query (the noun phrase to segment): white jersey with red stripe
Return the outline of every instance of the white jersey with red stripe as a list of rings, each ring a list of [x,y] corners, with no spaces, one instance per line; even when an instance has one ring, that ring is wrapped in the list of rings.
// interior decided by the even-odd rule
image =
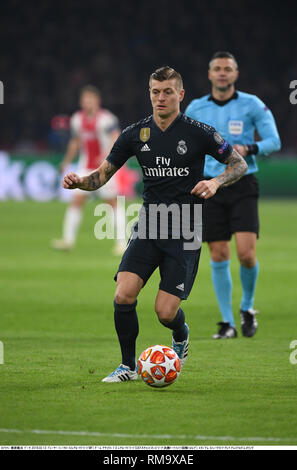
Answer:
[[[80,138],[81,143],[81,147],[79,159],[79,168],[86,170],[93,170],[97,168],[106,157],[111,148],[113,143],[111,139],[111,132],[119,129],[119,123],[117,117],[109,111],[104,109],[99,109],[94,116],[89,116],[83,111],[78,111],[71,116],[70,127],[72,136]]]

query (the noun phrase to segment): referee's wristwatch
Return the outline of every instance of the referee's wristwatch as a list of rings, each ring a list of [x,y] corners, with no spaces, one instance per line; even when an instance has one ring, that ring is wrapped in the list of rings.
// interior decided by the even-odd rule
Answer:
[[[259,149],[258,150],[258,145],[256,144],[247,144],[249,145],[245,145],[244,147],[247,153],[247,157],[249,155],[255,155],[257,154]]]

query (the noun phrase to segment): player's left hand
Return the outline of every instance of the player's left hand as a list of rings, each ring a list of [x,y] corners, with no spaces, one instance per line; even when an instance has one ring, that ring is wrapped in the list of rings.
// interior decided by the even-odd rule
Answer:
[[[208,199],[214,195],[219,187],[220,186],[218,182],[215,178],[212,179],[199,181],[196,186],[192,189],[191,194],[192,194],[203,199]]]
[[[246,157],[248,153],[248,151],[247,147],[243,145],[235,144],[233,147],[242,157]]]

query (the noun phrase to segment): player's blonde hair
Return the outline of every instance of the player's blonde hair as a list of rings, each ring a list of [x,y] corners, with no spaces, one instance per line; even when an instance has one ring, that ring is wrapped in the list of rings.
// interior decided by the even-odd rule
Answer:
[[[179,72],[176,71],[176,70],[169,66],[164,66],[160,68],[159,68],[153,72],[150,76],[149,82],[149,86],[151,86],[151,82],[153,79],[161,82],[167,80],[175,79],[176,81],[177,86],[179,89],[183,89],[183,81],[181,76]]]

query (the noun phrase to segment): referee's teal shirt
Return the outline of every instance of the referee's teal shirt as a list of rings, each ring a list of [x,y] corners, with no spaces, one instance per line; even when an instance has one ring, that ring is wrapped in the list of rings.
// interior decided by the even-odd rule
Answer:
[[[238,144],[241,145],[256,144],[258,148],[257,155],[267,155],[280,149],[281,143],[275,121],[271,111],[267,107],[257,96],[239,91],[236,91],[230,100],[221,103],[213,99],[212,95],[207,95],[192,101],[185,110],[185,114],[191,118],[205,123],[214,127],[222,136],[226,140],[232,145]],[[204,172],[204,177],[214,177],[223,172],[226,166],[207,154],[205,161]],[[255,173],[258,169],[255,155],[250,155],[245,158],[248,165],[248,169],[246,174]],[[255,142],[255,130],[263,140]]]

